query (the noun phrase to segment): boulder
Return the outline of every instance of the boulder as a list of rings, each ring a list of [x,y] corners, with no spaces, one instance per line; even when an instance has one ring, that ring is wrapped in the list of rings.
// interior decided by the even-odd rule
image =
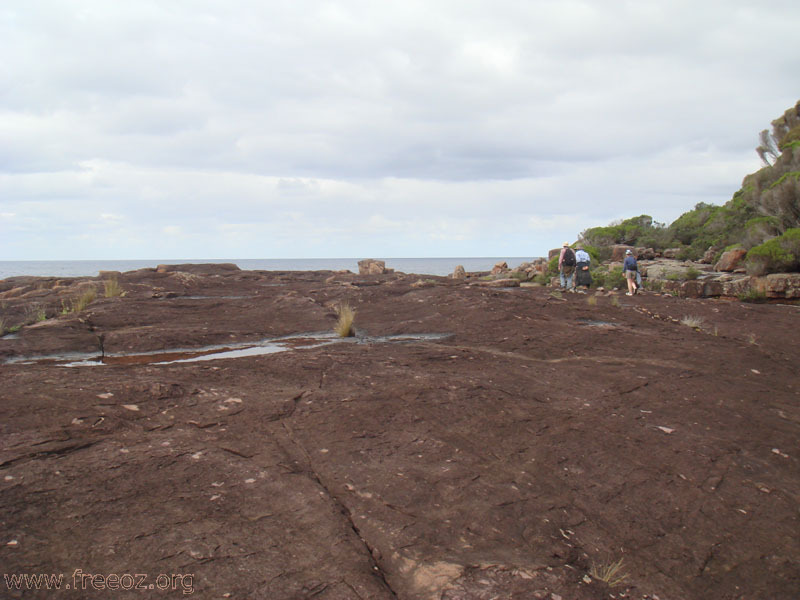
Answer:
[[[461,280],[466,279],[466,273],[464,268],[462,265],[458,265],[455,269],[451,276],[451,278]]]
[[[739,268],[747,253],[745,249],[741,248],[737,248],[723,253],[714,268],[716,271],[727,272],[731,272],[738,268]]]
[[[681,250],[680,248],[669,248],[671,249],[666,249],[662,252],[662,256],[665,258],[670,259],[674,259],[677,257]]]
[[[638,260],[653,260],[656,256],[656,251],[652,248],[636,247],[634,250],[634,254]]]
[[[120,271],[112,270],[100,270],[98,273],[98,278],[102,280],[103,279],[113,279],[121,277],[122,273]]]
[[[712,246],[707,249],[703,256],[698,262],[705,264],[712,264],[716,255],[720,249],[716,247]]]
[[[547,262],[549,262],[554,256],[556,257],[560,256],[561,248],[555,248],[557,249],[553,249],[549,250],[548,255]]]
[[[491,275],[495,276],[508,271],[509,267],[505,261],[499,262],[495,264],[491,271]]]
[[[612,251],[611,262],[620,262],[624,261],[626,255],[626,251],[629,250],[634,251],[633,246],[617,244],[612,246]]]
[[[748,293],[751,288],[751,278],[747,276],[735,278],[731,277],[730,279],[726,278],[722,280],[723,292],[722,296],[731,297],[738,297]]]
[[[384,261],[373,259],[364,259],[358,262],[359,270],[359,275],[379,275],[384,274],[387,272]]]
[[[724,291],[724,287],[722,282],[718,280],[706,280],[702,282],[702,293],[703,297],[717,297],[722,296]]]

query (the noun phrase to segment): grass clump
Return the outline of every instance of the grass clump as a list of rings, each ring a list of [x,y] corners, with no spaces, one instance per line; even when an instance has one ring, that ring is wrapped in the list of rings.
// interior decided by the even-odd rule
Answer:
[[[587,305],[592,306],[596,306],[598,301],[596,296],[592,295],[587,297],[586,300]]]
[[[694,329],[700,329],[704,323],[704,319],[702,317],[694,316],[684,316],[680,321],[681,324],[690,327]]]
[[[106,298],[119,297],[123,296],[124,292],[121,287],[117,278],[112,278],[104,280],[104,295]]]
[[[690,267],[686,272],[684,277],[688,280],[694,280],[698,279],[702,272],[694,267]]]
[[[604,582],[611,587],[615,587],[628,578],[628,574],[621,571],[624,565],[624,559],[620,558],[619,560],[599,565],[593,565],[590,569],[589,574],[596,579]]]
[[[355,315],[355,311],[347,302],[339,304],[336,308],[336,312],[338,317],[334,330],[338,336],[343,338],[352,337],[356,334],[353,325]]]
[[[97,290],[93,287],[88,288],[79,296],[70,300],[68,304],[62,300],[62,314],[73,313],[79,312],[83,310],[97,298]]]
[[[46,320],[46,309],[43,305],[38,303],[34,303],[26,307],[26,323],[37,323]]]
[[[2,337],[6,332],[5,323],[4,319],[0,318],[0,337]]]

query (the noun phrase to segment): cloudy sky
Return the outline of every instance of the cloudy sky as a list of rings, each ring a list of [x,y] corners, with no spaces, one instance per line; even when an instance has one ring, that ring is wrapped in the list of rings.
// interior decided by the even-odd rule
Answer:
[[[327,257],[540,256],[589,227],[644,213],[667,224],[699,201],[722,204],[739,188],[744,175],[759,169],[758,134],[800,98],[800,12],[795,1],[424,0],[2,0],[0,14],[0,260],[55,259],[165,259]]]

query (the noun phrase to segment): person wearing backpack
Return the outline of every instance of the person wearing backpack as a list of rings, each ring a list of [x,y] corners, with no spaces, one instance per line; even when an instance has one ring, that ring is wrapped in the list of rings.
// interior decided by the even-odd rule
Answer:
[[[575,254],[568,242],[564,242],[560,254],[558,264],[561,288],[569,291],[573,291],[573,277],[576,263]]]
[[[636,277],[638,273],[638,264],[629,248],[626,252],[626,256],[623,263],[623,274],[625,275],[628,289],[627,296],[631,296],[635,294],[637,290],[636,281]]]

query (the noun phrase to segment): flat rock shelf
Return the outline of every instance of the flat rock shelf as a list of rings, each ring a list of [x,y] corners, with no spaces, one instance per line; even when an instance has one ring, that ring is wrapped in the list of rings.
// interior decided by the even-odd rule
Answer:
[[[3,325],[14,332],[0,337],[0,511],[4,598],[52,598],[37,575],[63,576],[50,582],[78,597],[106,597],[138,582],[136,598],[170,597],[296,599],[636,599],[796,598],[800,583],[800,384],[797,375],[799,308],[651,295],[555,294],[543,286],[497,290],[430,275],[244,271],[224,265],[174,265],[119,274],[120,296],[104,297],[102,278],[28,278],[0,283]],[[335,344],[336,307],[345,302],[355,309],[356,340]],[[107,361],[100,367],[68,366],[70,358],[143,357],[159,359]],[[98,296],[80,311],[63,309],[92,286]]]

